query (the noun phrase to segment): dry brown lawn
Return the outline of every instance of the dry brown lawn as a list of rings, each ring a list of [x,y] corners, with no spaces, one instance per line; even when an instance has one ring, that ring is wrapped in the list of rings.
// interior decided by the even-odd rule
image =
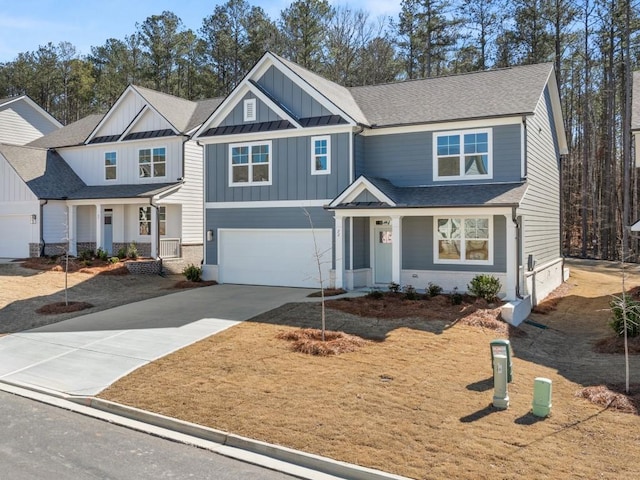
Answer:
[[[361,336],[370,341],[355,352],[323,357],[295,353],[278,335],[302,327],[319,327],[319,304],[290,304],[239,325],[143,367],[105,391],[100,397],[250,437],[418,479],[511,479],[532,478],[637,479],[640,474],[640,416],[615,410],[614,405],[597,405],[577,395],[584,387],[623,382],[624,357],[593,352],[596,341],[610,336],[608,302],[612,293],[620,292],[620,274],[613,264],[582,262],[572,265],[572,276],[555,308],[531,318],[549,328],[542,329],[526,324],[510,337],[514,351],[514,382],[509,385],[510,408],[500,412],[491,407],[493,392],[489,342],[497,336],[496,331],[472,322],[426,319],[417,315],[411,318],[366,318],[333,309],[328,310],[327,328]],[[534,378],[541,376],[553,380],[553,404],[551,418],[539,419],[530,414]],[[640,358],[632,357],[632,382],[639,383]],[[640,285],[640,276],[632,272],[628,282]]]

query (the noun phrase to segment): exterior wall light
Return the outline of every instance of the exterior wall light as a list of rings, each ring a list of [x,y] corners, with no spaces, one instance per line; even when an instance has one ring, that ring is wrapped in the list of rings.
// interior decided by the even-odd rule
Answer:
[[[213,240],[213,231],[211,230],[207,230],[206,234],[206,238],[208,242],[214,241]]]
[[[37,222],[37,216],[36,214],[32,214],[30,219],[30,223],[32,224],[36,224]]]

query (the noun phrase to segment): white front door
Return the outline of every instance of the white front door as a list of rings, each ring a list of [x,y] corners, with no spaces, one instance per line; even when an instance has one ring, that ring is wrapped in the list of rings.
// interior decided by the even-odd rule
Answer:
[[[374,284],[389,284],[392,280],[392,230],[390,226],[374,226]]]

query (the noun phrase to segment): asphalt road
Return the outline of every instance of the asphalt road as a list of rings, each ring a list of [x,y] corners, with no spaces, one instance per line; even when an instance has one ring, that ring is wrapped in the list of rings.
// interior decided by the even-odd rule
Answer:
[[[293,477],[230,459],[205,450],[159,438],[0,391],[0,477],[21,480],[40,480],[50,478],[61,480],[103,479],[142,480],[146,479],[291,480]]]

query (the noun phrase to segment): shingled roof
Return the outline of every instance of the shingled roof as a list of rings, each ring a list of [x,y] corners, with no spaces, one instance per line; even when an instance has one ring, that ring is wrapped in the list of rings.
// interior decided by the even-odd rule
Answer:
[[[56,148],[79,145],[83,144],[87,138],[104,116],[100,114],[94,114],[83,118],[40,138],[29,143],[28,145],[33,147],[50,148]]]
[[[533,112],[552,73],[552,63],[547,63],[456,75],[370,86],[354,87],[349,90],[371,126],[387,126],[437,122],[529,114]]]
[[[36,196],[40,199],[46,200],[63,199],[68,197],[74,192],[85,187],[85,183],[81,180],[66,162],[54,151],[38,148],[0,144],[0,153],[8,162]]]

